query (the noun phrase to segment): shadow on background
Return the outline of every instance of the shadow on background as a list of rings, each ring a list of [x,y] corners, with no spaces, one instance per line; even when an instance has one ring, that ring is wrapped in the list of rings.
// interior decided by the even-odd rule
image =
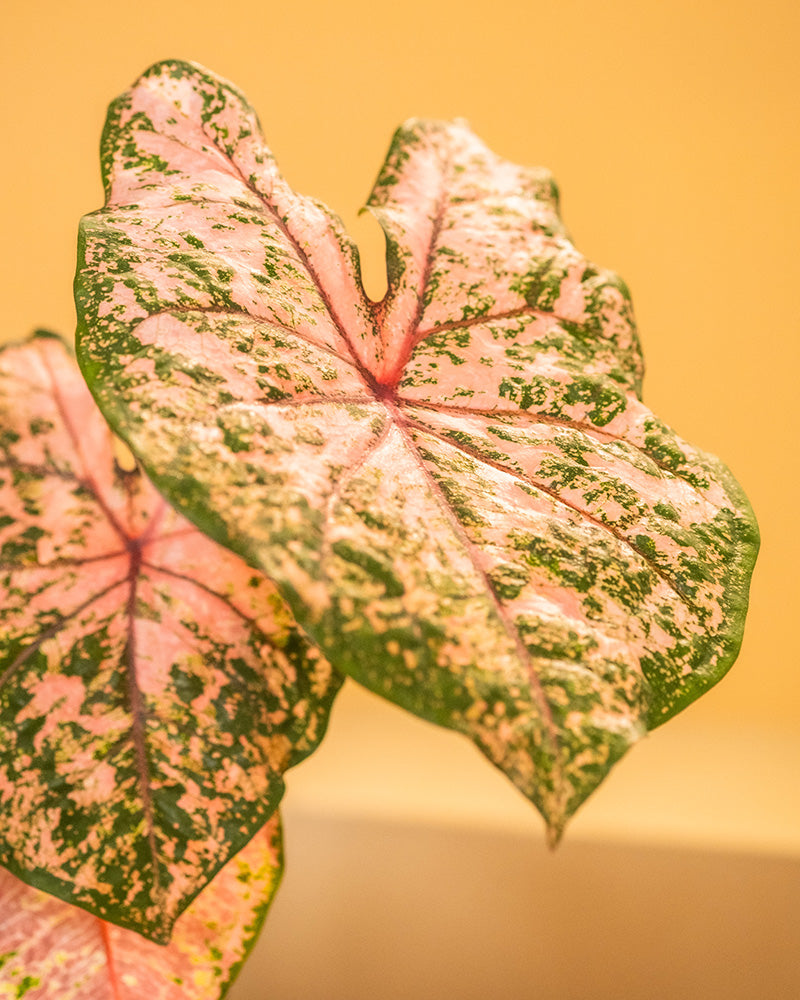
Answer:
[[[714,851],[611,845],[568,840],[553,855],[534,836],[291,813],[286,817],[287,873],[261,938],[227,1000],[239,1000],[613,1000],[775,1000],[800,996],[800,860]]]

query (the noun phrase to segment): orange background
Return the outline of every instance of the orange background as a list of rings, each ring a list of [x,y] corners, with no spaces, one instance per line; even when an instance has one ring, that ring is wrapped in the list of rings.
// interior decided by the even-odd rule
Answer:
[[[106,105],[152,62],[169,56],[195,60],[236,82],[258,109],[267,138],[292,185],[325,201],[341,214],[364,249],[367,289],[380,294],[383,243],[371,218],[355,216],[375,177],[394,127],[407,116],[465,117],[492,148],[516,162],[548,165],[560,184],[565,218],[578,246],[599,264],[619,270],[632,290],[648,367],[644,399],[683,436],[726,460],[747,490],[760,521],[763,539],[743,652],[728,678],[690,710],[693,726],[728,727],[758,748],[758,732],[782,736],[774,763],[800,762],[800,657],[798,646],[800,539],[797,520],[799,335],[797,234],[800,230],[798,113],[800,16],[796,0],[678,0],[674,2],[537,0],[452,0],[261,2],[35,2],[6,7],[1,35],[3,154],[0,158],[2,339],[20,339],[38,325],[71,334],[74,323],[71,288],[78,218],[102,204],[97,151]],[[774,787],[774,799],[798,800],[800,779]],[[688,754],[679,719],[672,723],[674,755]],[[725,759],[718,760],[719,773],[736,782]]]
[[[383,247],[373,220],[355,215],[376,175],[394,127],[407,116],[465,117],[492,148],[515,162],[548,165],[560,184],[565,218],[578,246],[600,265],[618,270],[632,290],[648,366],[645,401],[686,439],[723,457],[742,482],[760,519],[762,542],[741,658],[723,683],[629,754],[580,812],[555,857],[545,856],[536,812],[464,742],[350,687],[341,694],[322,750],[290,775],[285,815],[290,866],[263,939],[229,999],[381,1000],[488,997],[615,1000],[730,1000],[800,996],[800,710],[798,474],[800,325],[797,235],[800,231],[800,6],[796,0],[490,0],[307,0],[303,2],[30,0],[5,4],[0,35],[0,113],[2,117],[0,281],[3,309],[0,339],[21,339],[37,325],[70,334],[74,324],[71,289],[78,218],[102,204],[97,151],[106,105],[152,62],[167,57],[195,60],[232,80],[251,98],[289,182],[338,210],[363,248],[368,291],[380,295]]]

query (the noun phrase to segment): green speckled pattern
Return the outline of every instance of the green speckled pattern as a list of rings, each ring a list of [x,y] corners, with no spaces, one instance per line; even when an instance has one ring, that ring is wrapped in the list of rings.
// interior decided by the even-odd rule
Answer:
[[[282,874],[282,851],[278,813],[231,859],[177,921],[170,944],[164,947],[28,886],[10,874],[0,870],[0,1000],[204,1000],[222,1000],[255,942]]]
[[[331,701],[341,681],[318,651],[308,645],[272,584],[176,514],[134,467],[124,467],[114,458],[112,435],[93,402],[75,362],[59,339],[40,336],[0,352],[0,593],[4,610],[0,627],[0,862],[28,883],[160,942],[168,940],[173,921],[222,865],[258,831],[275,810],[283,792],[282,773],[316,747],[326,727]]]
[[[723,464],[683,442],[640,402],[642,360],[627,287],[617,276],[590,263],[569,242],[557,213],[557,191],[547,171],[518,167],[494,155],[461,123],[412,120],[398,130],[368,204],[387,234],[388,293],[376,304],[362,291],[357,253],[334,214],[288,188],[261,136],[255,114],[238,90],[197,66],[170,61],[153,66],[110,110],[102,144],[106,207],[82,220],[76,290],[80,363],[101,408],[162,489],[189,518],[273,579],[303,627],[337,669],[427,719],[466,733],[541,810],[556,841],[567,819],[632,743],[695,699],[729,669],[740,643],[758,531],[747,501]]]

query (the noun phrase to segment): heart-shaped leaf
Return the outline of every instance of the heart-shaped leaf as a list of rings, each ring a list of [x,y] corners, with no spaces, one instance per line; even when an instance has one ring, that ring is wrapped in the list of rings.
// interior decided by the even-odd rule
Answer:
[[[337,668],[420,715],[467,734],[543,811],[552,837],[631,743],[695,699],[729,669],[740,642],[758,531],[747,501],[723,464],[683,442],[638,399],[642,364],[627,289],[615,275],[592,266],[568,241],[558,218],[554,186],[546,171],[516,167],[493,154],[462,124],[412,120],[398,131],[368,205],[386,231],[389,286],[383,302],[370,302],[361,288],[357,254],[338,220],[322,205],[291,192],[263,141],[254,112],[236,89],[196,66],[168,61],[153,67],[111,107],[102,143],[106,208],[83,219],[77,286],[80,363],[103,409],[167,495],[195,521],[274,579],[304,627]]]
[[[339,678],[303,637],[271,584],[174,512],[135,468],[124,470],[114,458],[112,436],[64,345],[56,338],[41,336],[0,353],[0,590],[3,612],[0,628],[0,862],[26,882],[159,941],[167,941],[173,921],[214,874],[272,815],[283,793],[282,771],[307,755],[321,739]]]
[[[142,1000],[216,1000],[224,996],[255,941],[282,874],[282,857],[278,813],[234,858],[229,861],[177,921],[170,945],[160,946],[24,884],[9,873],[0,870],[0,1000]]]

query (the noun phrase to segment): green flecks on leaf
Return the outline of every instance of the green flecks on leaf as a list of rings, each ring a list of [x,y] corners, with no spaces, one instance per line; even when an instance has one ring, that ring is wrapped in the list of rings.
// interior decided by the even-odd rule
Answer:
[[[561,284],[566,276],[566,271],[555,259],[545,258],[540,261],[528,272],[512,283],[511,290],[521,295],[529,306],[544,310],[551,310],[560,294]]]
[[[680,518],[679,513],[672,503],[658,502],[653,507],[654,512],[661,517],[671,521],[678,522]]]
[[[488,575],[493,589],[501,600],[512,600],[517,597],[529,581],[530,573],[525,567],[518,563],[506,563],[492,569]]]
[[[0,954],[0,970],[2,970],[7,963],[18,955],[18,951],[11,951]]]
[[[383,585],[386,596],[390,598],[402,596],[405,591],[403,584],[396,577],[389,566],[361,549],[355,548],[346,541],[338,541],[333,543],[332,550],[338,557],[361,569],[371,578]]]
[[[200,239],[193,234],[188,232],[185,232],[181,234],[184,240],[191,246],[200,250],[204,249],[204,245]]]
[[[30,990],[40,985],[41,981],[38,977],[27,975],[16,985],[16,997],[20,1000],[26,996]]]
[[[627,404],[625,395],[616,388],[589,377],[576,378],[568,384],[564,393],[564,402],[571,406],[577,403],[583,404],[590,408],[587,415],[594,424],[601,427],[607,424],[626,409]]]
[[[29,424],[29,431],[31,435],[38,436],[46,433],[52,430],[54,425],[51,421],[41,418],[33,418]]]

